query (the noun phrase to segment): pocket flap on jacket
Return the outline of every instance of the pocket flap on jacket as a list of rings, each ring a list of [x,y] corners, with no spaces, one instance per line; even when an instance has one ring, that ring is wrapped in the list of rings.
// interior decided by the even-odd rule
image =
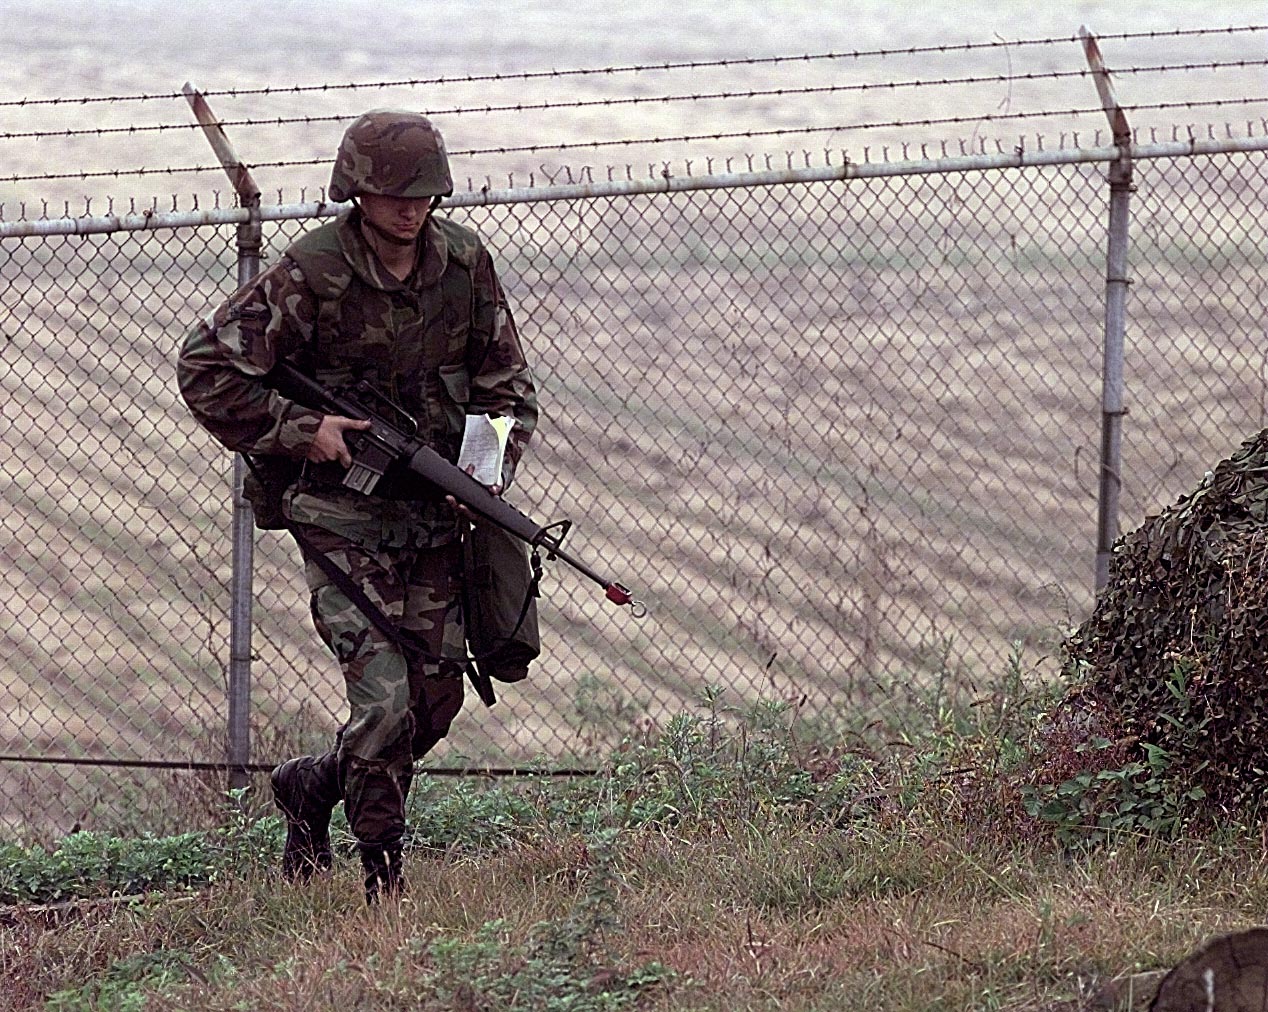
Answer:
[[[442,366],[438,371],[441,380],[450,398],[456,403],[463,405],[468,403],[470,395],[470,383],[468,371],[465,365],[458,365]]]

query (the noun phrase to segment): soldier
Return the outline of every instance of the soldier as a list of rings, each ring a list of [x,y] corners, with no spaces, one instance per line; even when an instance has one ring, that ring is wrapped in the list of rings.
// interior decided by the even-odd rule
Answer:
[[[498,494],[509,484],[538,416],[534,383],[492,259],[476,233],[433,213],[453,186],[443,139],[426,117],[404,110],[372,110],[350,124],[338,149],[329,189],[330,199],[354,204],[334,222],[312,230],[186,336],[176,370],[182,395],[196,419],[230,450],[251,455],[263,480],[246,483],[261,527],[288,526],[300,542],[316,631],[341,664],[350,711],[331,752],[284,761],[270,776],[275,802],[288,822],[282,873],[301,882],[331,864],[328,821],[341,798],[364,866],[367,903],[400,892],[404,811],[414,763],[445,736],[462,703],[466,651],[460,615],[462,517],[435,492],[391,471],[369,497],[339,485],[351,457],[343,435],[370,423],[311,411],[265,386],[261,379],[279,358],[289,360],[329,387],[363,380],[419,420],[419,435],[447,459],[456,461],[466,413],[509,416],[515,419]],[[318,551],[330,558],[404,634],[387,637],[313,559]],[[285,519],[270,524],[272,509]]]

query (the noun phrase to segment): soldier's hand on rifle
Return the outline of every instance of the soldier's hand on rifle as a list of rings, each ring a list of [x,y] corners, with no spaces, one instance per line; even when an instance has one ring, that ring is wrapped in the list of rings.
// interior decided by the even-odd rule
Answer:
[[[452,496],[447,496],[446,501],[453,510],[469,522],[474,522],[477,518],[466,506],[458,502],[456,498]],[[499,496],[503,490],[503,486],[499,483],[491,486],[485,486],[492,496]],[[474,474],[474,466],[469,464],[465,470],[467,474]]]
[[[344,439],[344,433],[349,430],[360,431],[371,428],[370,420],[359,420],[337,415],[324,415],[316,434],[307,451],[307,460],[317,463],[322,463],[336,460],[346,469],[352,465],[352,457]]]

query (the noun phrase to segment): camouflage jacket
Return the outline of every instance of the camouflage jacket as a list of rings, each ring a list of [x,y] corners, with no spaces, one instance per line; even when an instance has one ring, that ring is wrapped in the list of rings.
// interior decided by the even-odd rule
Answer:
[[[474,232],[445,219],[431,218],[419,239],[422,248],[418,266],[404,282],[384,269],[361,235],[358,211],[354,210],[298,239],[279,261],[243,287],[187,335],[177,361],[179,389],[195,418],[231,451],[303,459],[322,415],[283,397],[260,381],[279,358],[288,358],[329,386],[364,379],[419,420],[419,435],[446,458],[456,460],[466,413],[515,417],[503,480],[509,484],[538,415],[535,387],[512,316],[489,255]]]

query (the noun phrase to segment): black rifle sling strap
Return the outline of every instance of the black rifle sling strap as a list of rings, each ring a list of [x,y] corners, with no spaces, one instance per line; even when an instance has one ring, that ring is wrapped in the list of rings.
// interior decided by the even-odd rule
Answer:
[[[279,521],[297,542],[305,558],[314,561],[323,572],[388,640],[403,650],[408,647],[428,663],[442,664],[450,660],[432,652],[427,644],[413,632],[394,623],[330,557],[315,547],[298,525],[283,513]],[[465,672],[483,703],[491,708],[497,700],[490,679],[478,671],[472,660],[467,658]],[[257,467],[248,454],[243,454],[248,466],[258,475]]]

